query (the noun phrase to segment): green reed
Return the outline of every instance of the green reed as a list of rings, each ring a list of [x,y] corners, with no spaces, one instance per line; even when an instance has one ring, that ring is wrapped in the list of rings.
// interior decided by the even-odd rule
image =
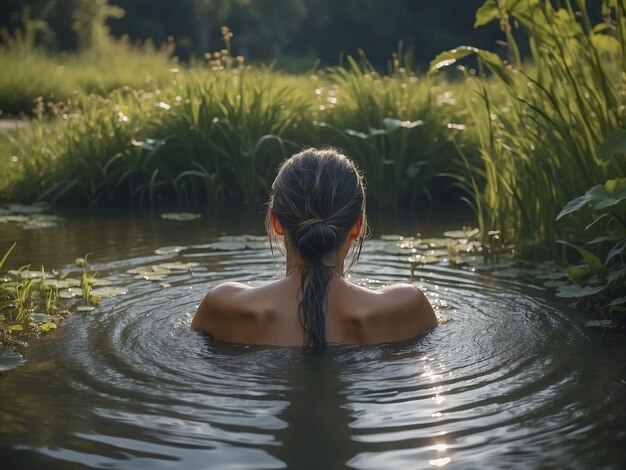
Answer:
[[[568,231],[582,231],[584,222],[568,219],[569,226],[555,223],[555,218],[565,204],[595,185],[603,183],[610,177],[626,174],[626,163],[623,154],[604,160],[597,149],[612,132],[626,125],[623,104],[626,97],[624,52],[626,48],[623,29],[626,16],[623,2],[603,2],[605,22],[592,26],[584,1],[563,1],[558,9],[546,1],[509,2],[489,0],[477,11],[476,26],[499,19],[511,52],[510,63],[503,62],[491,52],[462,47],[443,54],[433,61],[432,70],[448,65],[469,54],[476,54],[482,69],[492,71],[496,88],[466,74],[466,79],[477,91],[476,98],[467,102],[479,141],[484,167],[468,167],[472,176],[463,180],[474,199],[483,236],[493,230],[501,232],[507,242],[512,242],[520,249],[531,246],[548,255],[555,255],[554,241]],[[521,65],[512,27],[517,23],[528,36],[533,62],[531,66]],[[509,96],[493,98],[504,89]],[[473,182],[485,181],[484,189]]]
[[[366,172],[371,200],[386,205],[409,204],[438,186],[438,174],[455,166],[456,149],[450,142],[452,135],[464,146],[472,147],[471,133],[462,130],[469,114],[462,107],[464,87],[419,77],[398,65],[387,76],[379,75],[367,65],[360,66],[350,59],[348,68],[336,68],[309,76],[289,76],[261,66],[251,67],[225,50],[210,56],[209,60],[171,73],[171,80],[165,87],[151,81],[139,89],[124,86],[103,96],[78,94],[60,103],[37,101],[36,119],[24,128],[0,138],[0,148],[8,176],[0,182],[0,196],[9,199],[81,200],[94,204],[109,200],[133,200],[151,203],[163,198],[185,201],[232,199],[243,201],[265,199],[278,164],[296,149],[309,145],[334,145],[344,148]]]
[[[389,75],[381,75],[362,57],[360,63],[351,57],[347,57],[347,66],[330,68],[327,75],[327,87],[323,83],[316,89],[317,109],[313,112],[318,130],[317,139],[342,148],[357,159],[368,180],[368,190],[376,203],[388,206],[412,202],[425,195],[429,197],[432,190],[437,186],[433,184],[442,173],[451,169],[458,154],[452,142],[453,136],[467,147],[474,147],[472,136],[464,131],[467,114],[458,103],[462,101],[463,89],[444,80],[436,81],[427,76],[419,77],[397,58],[401,55],[396,53],[392,60]]]

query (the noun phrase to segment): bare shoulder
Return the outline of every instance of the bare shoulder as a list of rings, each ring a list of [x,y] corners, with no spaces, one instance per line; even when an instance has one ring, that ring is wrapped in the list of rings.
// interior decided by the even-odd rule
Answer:
[[[363,311],[363,320],[364,336],[367,343],[379,343],[405,340],[416,337],[437,326],[438,320],[430,303],[422,291],[414,285],[403,283],[389,286],[376,291],[369,291],[370,306]]]
[[[240,327],[245,326],[245,319],[250,320],[254,318],[252,313],[241,300],[241,295],[253,288],[244,284],[232,282],[225,282],[213,288],[208,292],[199,306],[190,325],[193,329],[203,331],[212,334],[218,339],[229,340],[235,330],[238,324]],[[245,332],[245,328],[239,331]]]

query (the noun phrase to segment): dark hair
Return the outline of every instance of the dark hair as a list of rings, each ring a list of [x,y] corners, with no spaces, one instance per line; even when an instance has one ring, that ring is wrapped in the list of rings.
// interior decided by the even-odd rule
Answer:
[[[271,213],[275,214],[282,226],[289,243],[296,249],[305,262],[301,269],[301,300],[299,304],[299,317],[305,333],[304,343],[322,350],[326,348],[325,325],[327,306],[327,287],[333,275],[332,267],[323,262],[324,257],[342,246],[358,218],[363,217],[357,247],[353,250],[352,265],[358,258],[367,229],[365,214],[365,192],[363,178],[354,163],[347,157],[335,149],[319,149],[309,148],[298,153],[283,163],[273,184],[266,219],[267,232],[272,234]]]

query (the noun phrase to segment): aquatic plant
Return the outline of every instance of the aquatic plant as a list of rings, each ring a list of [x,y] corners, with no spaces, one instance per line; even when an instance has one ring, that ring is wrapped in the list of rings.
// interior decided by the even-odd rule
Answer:
[[[590,189],[583,195],[569,202],[558,215],[557,219],[567,218],[571,215],[581,213],[586,219],[590,206],[592,210],[591,222],[585,227],[586,232],[595,235],[583,245],[573,243],[562,239],[560,243],[573,248],[579,253],[583,263],[569,266],[568,271],[571,279],[576,283],[572,286],[562,286],[557,295],[575,298],[592,297],[611,318],[613,313],[626,313],[626,178],[609,180]]]
[[[581,0],[560,2],[561,7],[554,7],[553,2],[538,0],[515,2],[487,0],[477,12],[475,25],[479,26],[497,20],[504,32],[510,60],[504,61],[492,52],[465,46],[443,53],[431,62],[431,70],[436,71],[470,55],[475,55],[483,72],[489,71],[499,92],[506,90],[508,99],[494,99],[494,88],[465,72],[465,80],[477,90],[477,96],[467,102],[480,143],[480,150],[484,164],[480,168],[467,164],[469,176],[461,177],[461,183],[471,194],[483,237],[491,231],[498,231],[506,243],[513,242],[519,251],[529,255],[556,256],[558,251],[554,242],[564,234],[564,225],[555,223],[555,218],[565,204],[591,187],[617,175],[626,174],[626,160],[621,156],[609,159],[602,158],[599,149],[617,131],[626,127],[625,110],[621,104],[626,97],[626,85],[622,78],[626,70],[626,8],[623,2],[608,0],[602,2],[603,23],[592,25],[586,3]],[[527,36],[533,62],[530,67],[522,65],[514,29],[518,25]]]

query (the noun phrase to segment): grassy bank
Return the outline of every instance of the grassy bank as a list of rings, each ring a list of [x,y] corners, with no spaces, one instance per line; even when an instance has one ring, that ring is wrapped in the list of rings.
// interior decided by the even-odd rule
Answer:
[[[454,135],[472,155],[472,140],[462,136],[467,114],[462,110],[460,94],[470,93],[461,85],[417,76],[397,63],[391,74],[382,77],[365,62],[349,61],[347,67],[319,71],[313,75],[286,75],[261,66],[250,67],[222,50],[205,63],[167,73],[171,76],[164,86],[157,81],[144,82],[141,86],[124,86],[104,95],[76,93],[70,98],[56,103],[40,101],[36,109],[36,118],[27,126],[0,141],[6,176],[0,184],[0,194],[3,199],[29,201],[36,199],[96,203],[108,200],[156,201],[161,198],[177,199],[182,202],[227,199],[246,201],[265,199],[276,168],[282,159],[304,145],[333,145],[346,149],[366,173],[371,201],[387,205],[410,203],[425,194],[440,190],[439,173],[455,168],[458,152],[449,139]]]
[[[78,54],[70,54],[52,55],[32,46],[31,41],[19,35],[15,37],[5,37],[0,47],[0,69],[4,71],[0,76],[0,109],[2,117],[25,115],[30,116],[36,113],[38,97],[43,103],[67,101],[77,95],[95,93],[103,96],[115,89],[125,86],[135,89],[165,85],[172,79],[172,70],[176,70],[177,64],[171,57],[172,46],[165,46],[158,49],[149,44],[133,47],[124,40],[107,42],[107,47]]]

